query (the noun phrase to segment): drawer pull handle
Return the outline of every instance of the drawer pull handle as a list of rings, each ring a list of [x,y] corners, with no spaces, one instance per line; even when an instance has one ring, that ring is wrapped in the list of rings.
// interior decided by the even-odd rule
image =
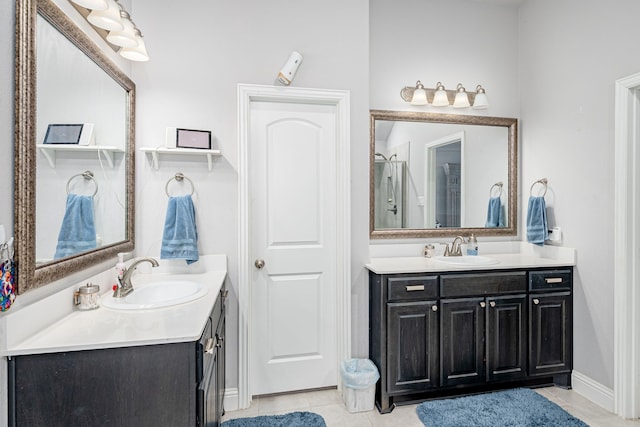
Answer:
[[[205,353],[212,354],[213,354],[214,347],[218,344],[214,344],[214,339],[212,338],[208,338],[205,344]]]
[[[433,305],[432,307],[432,311],[437,312],[438,310],[438,309],[437,305]]]
[[[485,308],[486,307],[486,303],[483,301],[484,302],[480,302],[480,306],[481,308]]]
[[[545,278],[545,281],[547,284],[562,283],[563,279],[561,278]]]
[[[537,305],[540,303],[540,300],[536,298],[534,300],[533,298],[533,302],[536,306]]]
[[[424,285],[408,285],[406,286],[405,287],[407,292],[418,291],[424,291],[425,287]]]
[[[491,301],[490,304],[491,307],[495,307],[496,306],[496,302],[495,301]]]

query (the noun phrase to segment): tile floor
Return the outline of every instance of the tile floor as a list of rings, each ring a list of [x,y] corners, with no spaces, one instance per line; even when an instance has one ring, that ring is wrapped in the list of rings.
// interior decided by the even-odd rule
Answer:
[[[273,396],[254,398],[250,408],[226,413],[222,421],[234,418],[281,414],[296,411],[310,411],[320,414],[325,420],[327,427],[424,427],[417,417],[415,409],[416,405],[399,406],[390,414],[382,415],[376,410],[351,414],[347,411],[337,390],[332,389]],[[621,426],[640,427],[640,420],[624,420],[610,413],[573,391],[552,387],[536,389],[540,393],[592,427],[617,427]]]

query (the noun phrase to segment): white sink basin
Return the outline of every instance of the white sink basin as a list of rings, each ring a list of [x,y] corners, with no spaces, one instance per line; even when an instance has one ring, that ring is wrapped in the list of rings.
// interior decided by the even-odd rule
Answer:
[[[109,308],[121,310],[130,310],[151,309],[167,307],[189,302],[194,301],[206,295],[208,291],[207,287],[198,282],[186,280],[165,280],[138,285],[134,285],[134,290],[128,296],[121,298],[115,298],[109,293],[102,298],[102,305]]]
[[[485,256],[477,256],[436,256],[431,259],[435,260],[435,261],[452,265],[463,266],[482,266],[498,264],[499,262],[497,259]]]

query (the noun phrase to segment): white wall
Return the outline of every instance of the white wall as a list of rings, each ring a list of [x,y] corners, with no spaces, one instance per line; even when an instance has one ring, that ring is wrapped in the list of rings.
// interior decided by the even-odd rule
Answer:
[[[214,147],[220,149],[223,155],[209,173],[205,160],[184,160],[174,157],[162,159],[159,171],[152,170],[147,159],[139,152],[137,160],[137,207],[136,251],[138,256],[159,254],[167,197],[164,191],[165,182],[179,170],[194,181],[197,194],[195,198],[200,253],[226,253],[229,257],[229,281],[231,296],[227,325],[228,361],[228,388],[237,386],[237,339],[238,237],[237,112],[236,91],[238,83],[273,85],[280,68],[294,49],[305,57],[291,86],[351,90],[351,116],[353,240],[352,281],[354,312],[354,353],[364,355],[368,352],[367,336],[368,332],[365,264],[368,254],[367,223],[361,219],[368,216],[368,4],[367,0],[351,1],[299,2],[294,0],[260,1],[218,1],[196,0],[189,2],[162,0],[157,2],[135,1],[133,14],[144,32],[151,62],[134,65],[133,78],[137,85],[137,147],[163,145],[165,128],[171,126],[212,130],[215,136]]]
[[[522,187],[528,197],[529,185],[538,178],[547,177],[549,181],[548,206],[552,211],[554,223],[563,228],[564,245],[577,248],[578,262],[575,270],[574,317],[574,369],[607,387],[613,388],[614,352],[614,262],[613,255],[614,205],[614,80],[639,72],[640,64],[637,48],[640,32],[637,20],[640,15],[640,3],[634,0],[589,1],[573,0],[537,0],[525,2],[520,11],[520,59],[522,142]],[[521,208],[526,209],[524,196]]]

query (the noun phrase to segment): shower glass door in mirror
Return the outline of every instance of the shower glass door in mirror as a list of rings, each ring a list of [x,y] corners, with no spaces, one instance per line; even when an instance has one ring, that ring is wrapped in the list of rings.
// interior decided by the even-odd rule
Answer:
[[[45,19],[37,16],[37,76],[36,181],[36,265],[42,265],[52,261],[113,244],[127,239],[126,155],[127,139],[127,92],[109,75]]]

